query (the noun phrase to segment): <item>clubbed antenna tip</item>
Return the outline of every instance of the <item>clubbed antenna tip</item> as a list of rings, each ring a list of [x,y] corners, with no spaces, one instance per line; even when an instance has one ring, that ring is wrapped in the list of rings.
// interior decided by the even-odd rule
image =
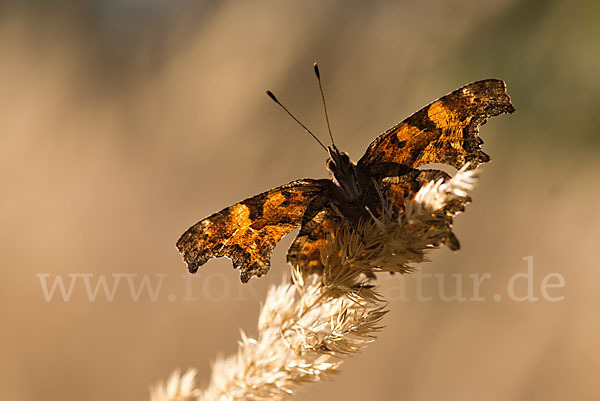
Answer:
[[[314,65],[314,69],[315,75],[316,75],[318,79],[320,79],[320,75],[319,68],[317,62],[315,62]]]
[[[326,103],[321,81],[320,73],[317,62],[315,62],[313,66],[314,67],[314,71],[318,82],[319,88],[321,94],[324,111],[328,130],[332,145],[335,145],[328,116]]]
[[[266,94],[275,102],[279,104],[279,102],[275,95],[269,90],[266,90]]]

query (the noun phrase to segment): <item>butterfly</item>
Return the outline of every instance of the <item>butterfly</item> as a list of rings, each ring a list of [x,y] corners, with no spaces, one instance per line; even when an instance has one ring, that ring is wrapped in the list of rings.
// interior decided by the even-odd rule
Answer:
[[[411,199],[422,186],[433,180],[448,179],[449,175],[441,170],[418,168],[431,163],[443,163],[459,169],[468,164],[469,169],[491,160],[481,149],[482,140],[478,137],[478,130],[490,117],[514,111],[503,80],[487,79],[468,84],[433,102],[378,136],[368,147],[364,155],[355,163],[351,161],[349,155],[336,147],[331,136],[332,145],[326,146],[288,111],[270,91],[266,93],[311,134],[329,154],[326,163],[329,179],[300,179],[253,196],[211,215],[192,226],[180,237],[176,244],[191,274],[213,257],[228,257],[241,273],[241,281],[245,283],[255,276],[259,277],[269,270],[272,251],[281,238],[300,226],[300,231],[287,252],[287,263],[310,270],[323,268],[320,254],[329,236],[333,234],[338,223],[344,222],[354,227],[380,205],[381,194],[392,200],[392,209],[395,215],[402,213],[406,199]],[[315,62],[315,73],[318,79],[329,130],[329,122],[318,67]],[[458,249],[458,242],[452,235],[445,244],[452,249]]]

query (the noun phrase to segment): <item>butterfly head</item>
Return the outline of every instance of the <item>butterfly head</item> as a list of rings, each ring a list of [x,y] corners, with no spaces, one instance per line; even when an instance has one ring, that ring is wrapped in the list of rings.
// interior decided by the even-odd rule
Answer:
[[[350,160],[349,156],[346,152],[342,152],[338,150],[336,146],[333,144],[327,147],[329,157],[327,161],[327,167],[330,172],[335,175],[335,171],[337,171],[353,164]]]

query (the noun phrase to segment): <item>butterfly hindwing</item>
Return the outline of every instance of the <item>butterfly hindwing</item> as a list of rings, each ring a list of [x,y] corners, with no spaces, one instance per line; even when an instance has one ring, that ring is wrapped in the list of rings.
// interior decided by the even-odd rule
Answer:
[[[329,204],[321,204],[322,208],[315,207],[316,214],[304,219],[299,233],[289,249],[287,255],[287,262],[295,266],[299,266],[305,271],[318,271],[324,268],[321,259],[321,251],[326,246],[326,242],[335,231],[336,225],[340,223],[340,218],[332,209]],[[385,213],[389,211],[396,219],[404,210],[406,201],[414,198],[419,189],[431,181],[447,180],[451,177],[443,171],[431,169],[407,169],[402,166],[397,166],[388,170],[392,176],[378,176],[376,182],[380,191],[385,198],[385,204],[390,210],[386,211],[378,210],[378,213]],[[443,240],[453,251],[459,248],[458,241],[453,236]],[[451,204],[449,212],[455,213],[464,209],[464,203]],[[447,224],[452,224],[452,217],[447,216]],[[320,198],[313,203],[323,202]]]
[[[363,157],[359,160],[358,165],[368,169],[382,163],[397,163],[413,168],[430,163],[443,163],[459,168],[470,162],[470,167],[474,168],[481,163],[489,161],[489,157],[480,148],[482,141],[478,135],[478,129],[488,118],[504,113],[512,113],[514,109],[506,92],[506,86],[502,80],[490,79],[472,83],[460,88],[430,104],[382,134],[371,143]]]
[[[288,250],[287,257],[287,262],[294,266],[300,266],[305,272],[312,271],[317,271],[322,269],[323,265],[321,261],[321,251],[326,246],[326,242],[330,236],[335,232],[335,226],[338,222],[339,218],[333,215],[333,211],[328,207],[321,210],[313,217],[303,223],[299,233]]]
[[[378,183],[382,191],[386,196],[388,204],[391,205],[391,212],[394,218],[398,218],[398,214],[405,212],[406,202],[412,201],[421,188],[431,182],[436,182],[440,180],[447,181],[451,178],[448,174],[442,171],[434,169],[413,169],[412,171],[401,176],[385,177],[379,180]],[[468,196],[461,200],[450,201],[443,211],[445,215],[443,219],[445,224],[451,227],[453,220],[452,216],[459,212],[463,212],[466,204],[472,200]],[[445,244],[452,250],[458,250],[461,246],[451,230],[448,230],[448,237],[442,238],[440,242]]]
[[[331,180],[315,180],[305,179],[295,181],[254,196],[220,211],[202,220],[187,230],[177,242],[177,247],[182,254],[190,272],[194,272],[211,258],[225,256],[231,259],[234,267],[240,269],[242,282],[247,282],[252,276],[260,276],[268,271],[270,264],[270,256],[277,242],[288,233],[299,226],[308,207],[314,199],[324,194],[331,185]]]

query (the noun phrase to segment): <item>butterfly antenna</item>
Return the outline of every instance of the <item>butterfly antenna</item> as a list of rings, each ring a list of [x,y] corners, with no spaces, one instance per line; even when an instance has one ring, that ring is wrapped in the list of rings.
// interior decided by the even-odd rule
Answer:
[[[328,116],[326,103],[321,81],[320,73],[319,70],[318,65],[315,61],[314,66],[314,71],[317,78],[320,91],[322,99],[325,115],[327,126],[332,144],[335,145],[329,120]]]
[[[301,122],[284,106],[283,106],[271,91],[267,90],[266,93],[271,99],[272,100],[277,104],[292,118],[300,125],[304,128],[306,132],[312,136],[319,144],[323,149],[327,150],[326,146],[317,138],[315,134],[314,134]]]

